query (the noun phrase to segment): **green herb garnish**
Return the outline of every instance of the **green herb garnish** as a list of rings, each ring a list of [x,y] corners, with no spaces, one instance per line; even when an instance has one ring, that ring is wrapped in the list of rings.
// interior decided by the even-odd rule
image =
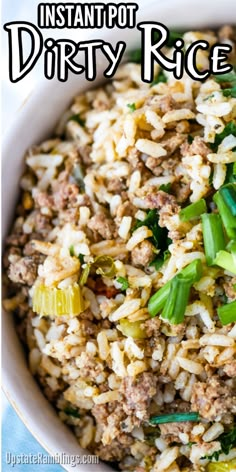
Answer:
[[[236,98],[236,85],[235,87],[223,89],[223,91],[222,92],[225,97],[231,97]]]
[[[120,284],[121,284],[121,286],[120,290],[122,291],[126,291],[128,289],[129,285],[128,279],[124,277],[119,277],[115,280]]]
[[[139,48],[129,52],[129,60],[130,62],[140,64],[142,59],[142,52],[141,48]]]
[[[136,106],[135,103],[130,103],[128,104],[127,105],[128,109],[129,107],[130,112],[134,112],[136,110]]]
[[[74,246],[72,244],[69,248],[69,252],[71,257],[75,256],[74,250]]]
[[[131,62],[140,64],[142,60],[142,50],[141,48],[137,48],[137,49],[130,51],[129,52],[129,61]],[[166,46],[170,48],[174,46],[175,42],[177,39],[181,39],[183,37],[183,33],[181,32],[170,31],[169,33],[169,37],[167,41]],[[158,32],[154,32],[154,41],[157,41],[160,35]]]
[[[80,117],[80,114],[76,114],[72,115],[69,119],[69,121],[74,121],[80,125],[82,127],[86,126],[85,125],[85,120]]]
[[[76,418],[80,418],[80,415],[78,410],[74,408],[67,406],[69,407],[64,408],[64,413],[70,416],[72,416]]]
[[[164,251],[163,254],[157,256],[149,265],[155,267],[156,271],[160,269],[163,265],[165,261],[169,258],[170,254],[170,252],[168,249]]]
[[[81,264],[84,264],[84,255],[83,254],[79,254],[78,257],[80,261]]]
[[[76,256],[74,249],[74,247],[72,244],[69,249],[70,256],[72,257]],[[82,254],[80,254],[77,256],[80,261],[81,264],[85,263],[84,262],[84,255]]]
[[[222,132],[218,134],[216,134],[214,143],[211,143],[210,146],[214,152],[216,152],[218,148],[219,144],[220,145],[224,138],[230,135],[232,135],[236,137],[236,123],[235,123],[232,121],[227,124]]]
[[[227,169],[226,176],[224,184],[231,183],[236,183],[236,167],[235,163],[231,163],[227,165]]]
[[[228,237],[232,239],[236,239],[236,189],[234,184],[230,183],[225,185],[218,190],[214,195],[213,199],[217,206],[225,228]],[[224,249],[223,247],[218,250]]]
[[[164,191],[164,192],[169,194],[171,189],[171,183],[169,182],[170,183],[160,185],[159,190]]]
[[[188,144],[192,144],[192,143],[194,139],[194,138],[190,133],[187,138]]]
[[[199,421],[199,414],[196,412],[191,412],[187,413],[180,413],[166,414],[154,416],[150,418],[149,422],[154,425],[157,424],[161,424],[177,422],[184,422],[188,421],[195,422]]]
[[[175,41],[182,38],[184,33],[182,32],[170,31],[169,36],[167,43],[167,47],[171,48],[172,47],[175,45]]]
[[[212,460],[213,459],[217,461],[219,460],[219,457],[221,453],[228,455],[231,449],[236,446],[236,426],[234,426],[232,430],[226,433],[221,434],[217,439],[217,441],[220,441],[221,445],[221,449],[217,451],[215,451],[212,455],[208,456],[204,456],[204,457],[200,459],[208,459]]]
[[[162,69],[154,79],[150,86],[152,87],[153,86],[157,84],[163,82],[161,83],[165,83],[167,82],[167,78]]]
[[[137,220],[133,228],[133,231],[137,229],[142,226],[146,226],[152,231],[153,235],[150,239],[150,240],[154,246],[162,251],[165,251],[168,247],[169,244],[167,236],[168,232],[166,228],[161,228],[158,223],[159,219],[158,213],[157,213],[156,209],[153,209],[148,211],[146,218],[142,221],[141,220]]]

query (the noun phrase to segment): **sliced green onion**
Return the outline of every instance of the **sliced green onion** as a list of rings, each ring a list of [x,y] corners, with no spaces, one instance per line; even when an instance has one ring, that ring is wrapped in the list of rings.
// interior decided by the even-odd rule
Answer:
[[[226,231],[229,238],[236,238],[236,191],[235,184],[229,183],[221,188],[214,196],[213,199],[217,206],[223,222]]]
[[[92,264],[87,264],[84,268],[82,272],[81,276],[79,280],[79,285],[82,287],[86,284],[89,276],[91,265]]]
[[[219,191],[225,202],[230,209],[233,216],[236,216],[236,187],[234,184],[230,183],[222,187]],[[236,225],[236,221],[234,219],[234,225]]]
[[[151,297],[148,303],[148,310],[152,318],[153,317],[155,316],[163,309],[169,295],[171,281],[169,281]]]
[[[236,263],[234,259],[233,255],[226,251],[222,250],[218,252],[214,261],[214,265],[215,264],[234,274],[236,274]]]
[[[236,301],[233,301],[233,302],[226,304],[218,308],[217,311],[219,318],[223,326],[233,322],[236,322]]]
[[[236,254],[236,240],[232,240],[228,243],[227,248],[228,250],[232,252],[235,252]]]
[[[206,259],[206,261],[208,266],[214,265],[216,256],[217,253],[225,248],[226,245],[221,218],[219,214],[206,214],[206,213],[202,215],[202,221],[203,237]]]
[[[193,203],[181,210],[179,214],[180,218],[180,220],[184,222],[189,221],[193,219],[195,219],[199,217],[208,210],[207,209],[206,203],[204,199],[200,199],[199,201]]]
[[[187,413],[181,413],[165,414],[154,416],[150,418],[149,422],[154,425],[159,424],[171,423],[176,422],[184,422],[189,421],[194,422],[199,421],[199,413],[195,412],[191,412]]]
[[[169,295],[170,291],[171,284],[171,280],[170,280],[150,298],[148,305],[148,310],[151,316],[152,317],[156,316],[164,307]],[[200,259],[196,259],[178,273],[183,275],[183,277],[192,279],[192,284],[196,282],[201,279],[203,269],[202,268],[202,264]]]
[[[235,240],[231,240],[228,244],[227,247],[227,251],[228,249],[231,253],[233,257],[235,265],[236,263],[236,242]]]
[[[192,279],[189,277],[185,278],[182,274],[178,274],[171,280],[170,293],[161,316],[164,319],[168,320],[170,323],[175,325],[183,322],[185,312],[189,298],[190,290],[192,283]]]

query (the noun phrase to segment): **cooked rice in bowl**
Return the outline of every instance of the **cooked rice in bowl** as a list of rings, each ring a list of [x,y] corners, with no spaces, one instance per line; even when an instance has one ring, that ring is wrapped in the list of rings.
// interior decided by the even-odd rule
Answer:
[[[168,73],[156,69],[156,79],[151,87],[140,80],[140,64],[126,63],[120,67],[113,81],[100,88],[75,97],[74,103],[61,119],[54,137],[29,150],[26,156],[26,169],[21,181],[22,192],[12,232],[7,239],[4,260],[8,298],[3,301],[5,310],[14,312],[19,335],[27,348],[29,367],[48,399],[54,404],[62,421],[73,428],[79,444],[104,460],[117,463],[121,470],[139,472],[177,472],[235,470],[236,360],[235,356],[236,270],[235,254],[236,224],[235,201],[236,121],[235,75],[207,79],[203,84],[185,76],[178,82]],[[217,32],[186,32],[184,38],[187,45],[198,39],[206,39],[212,44],[219,40],[231,43],[235,54],[235,33],[229,26]],[[198,67],[206,68],[207,52],[198,53]]]

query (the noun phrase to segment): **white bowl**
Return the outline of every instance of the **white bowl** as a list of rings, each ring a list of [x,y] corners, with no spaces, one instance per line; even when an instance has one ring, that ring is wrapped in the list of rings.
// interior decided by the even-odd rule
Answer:
[[[19,112],[13,125],[6,136],[3,148],[3,181],[2,185],[3,193],[3,212],[2,225],[4,238],[8,232],[14,216],[15,205],[18,195],[18,184],[23,165],[22,157],[27,149],[32,145],[50,136],[59,117],[73,99],[74,95],[96,85],[101,81],[104,65],[101,61],[98,66],[98,77],[96,82],[91,83],[80,77],[72,75],[66,83],[62,83],[46,81],[33,92]],[[66,426],[61,423],[50,403],[46,400],[27,367],[22,347],[15,331],[12,317],[4,312],[2,325],[3,339],[3,380],[4,390],[12,405],[24,423],[39,442],[50,454],[63,453],[70,455],[81,455],[86,452],[81,449],[73,435]],[[156,20],[165,24],[169,27],[192,29],[218,26],[222,24],[232,23],[233,19],[232,15],[235,10],[235,0],[159,0],[151,1],[139,1],[138,21]],[[136,30],[117,30],[107,31],[97,30],[95,36],[101,38],[106,38],[110,42],[116,42],[122,37],[131,49],[140,41],[140,33]],[[101,472],[112,469],[101,462],[99,465],[89,465],[89,472]],[[82,472],[88,472],[88,465],[80,465],[78,468]],[[64,465],[65,470],[72,471],[77,469],[71,465]]]

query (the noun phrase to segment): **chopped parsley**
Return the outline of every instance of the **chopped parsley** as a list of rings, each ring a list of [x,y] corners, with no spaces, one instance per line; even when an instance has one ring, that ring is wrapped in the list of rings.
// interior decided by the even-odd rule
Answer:
[[[140,64],[141,62],[142,57],[142,53],[141,48],[140,48],[129,52],[129,60],[130,62]]]
[[[128,109],[129,107],[130,112],[134,112],[136,110],[136,106],[135,103],[130,103],[128,104],[127,105]]]
[[[69,252],[71,257],[75,256],[74,250],[74,246],[72,244],[69,248]]]
[[[170,192],[171,187],[171,183],[166,183],[168,184],[164,184],[160,185],[159,190],[164,191],[164,192],[169,194]]]
[[[129,283],[127,278],[123,277],[119,277],[115,280],[120,284],[121,284],[121,286],[120,290],[122,291],[126,291],[129,287]]]
[[[80,117],[80,114],[76,114],[72,115],[69,119],[69,121],[74,121],[80,125],[82,127],[86,126],[85,125],[85,120]]]
[[[175,41],[182,38],[183,37],[183,33],[181,32],[171,31],[170,30],[168,39],[166,45],[166,46],[170,48],[174,46],[175,45]],[[136,49],[129,52],[129,61],[135,63],[140,64],[142,60],[142,51],[141,47]],[[155,31],[154,36],[154,41],[157,41],[159,37],[159,33]]]
[[[69,248],[69,252],[71,257],[75,257],[73,256],[78,257],[78,260],[79,258],[81,264],[85,263],[84,262],[84,255],[82,254],[78,254],[80,255],[76,256],[75,252],[74,247],[72,244]]]
[[[214,143],[210,144],[211,147],[214,152],[216,152],[218,148],[219,144],[220,145],[224,138],[232,134],[232,135],[236,137],[236,124],[232,121],[227,124],[222,132],[218,134],[216,134]]]
[[[80,415],[78,410],[74,408],[67,406],[69,407],[64,408],[64,413],[65,413],[70,416],[77,418],[80,418]]]
[[[159,217],[156,209],[151,209],[153,210],[149,210],[146,217],[143,221],[137,220],[135,226],[133,227],[133,231],[137,229],[142,226],[146,226],[152,231],[153,235],[150,239],[150,240],[155,247],[156,249],[160,249],[161,251],[165,251],[167,248],[167,236],[168,232],[166,228],[161,228],[158,223],[159,219]]]
[[[233,86],[236,86],[236,73],[234,69],[233,71],[224,74],[216,75],[214,77],[217,82],[221,84],[222,83],[229,83]]]
[[[171,244],[171,240],[168,236],[168,230],[165,228],[161,228],[158,223],[159,217],[156,208],[148,211],[146,218],[143,221],[137,220],[135,226],[133,227],[133,231],[137,229],[142,226],[147,226],[151,230],[153,234],[151,238],[149,238],[150,241],[156,249],[159,249],[160,251],[157,256],[150,264],[150,266],[154,266],[157,271],[169,256],[168,246]]]
[[[150,266],[154,266],[156,270],[159,270],[167,259],[169,258],[170,252],[168,249],[164,251],[163,254],[157,256],[149,265]]]
[[[212,170],[209,177],[208,182],[209,180],[209,185],[212,186],[213,186],[213,181],[214,171]]]
[[[150,86],[152,87],[153,86],[157,84],[163,82],[161,83],[165,83],[167,82],[167,78],[162,69],[154,79]]]
[[[226,97],[231,97],[236,98],[236,86],[235,86],[231,88],[227,88],[222,91],[223,95]]]
[[[175,41],[179,39],[182,39],[183,35],[183,32],[170,31],[169,36],[167,43],[167,47],[171,48],[172,47],[175,45]]]
[[[76,256],[75,251],[75,249],[73,245],[72,244],[69,248],[69,252],[71,257],[78,257],[78,260],[79,258],[81,264],[85,263],[84,262],[84,255],[82,254],[78,254],[78,256]]]
[[[194,139],[194,138],[190,133],[187,138],[188,144],[192,144],[192,143]]]
[[[79,259],[81,264],[85,263],[84,262],[84,255],[83,254],[79,254],[78,256],[78,260]]]
[[[214,459],[217,461],[219,460],[219,456],[223,453],[227,455],[229,453],[232,448],[236,446],[236,426],[234,426],[232,430],[227,433],[224,433],[220,435],[217,439],[221,444],[221,449],[217,451],[215,451],[212,455],[208,456],[205,456],[201,459]]]

